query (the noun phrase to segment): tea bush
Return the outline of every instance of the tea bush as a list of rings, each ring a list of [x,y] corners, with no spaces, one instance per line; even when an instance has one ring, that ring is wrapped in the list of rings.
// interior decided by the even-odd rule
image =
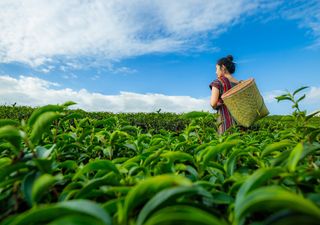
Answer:
[[[167,114],[125,114],[119,115],[67,110],[72,101],[61,105],[49,105],[35,109],[26,107],[24,112],[8,107],[3,107],[6,111],[0,122],[0,215],[1,225],[36,224],[49,224],[53,225],[68,224],[134,224],[138,225],[173,224],[231,224],[235,225],[250,224],[318,224],[320,217],[320,125],[314,123],[315,114],[308,116],[297,106],[293,114],[286,117],[268,117],[257,122],[252,128],[245,130],[235,127],[219,137],[216,131],[215,115],[203,112],[193,112],[181,115]],[[289,100],[282,96],[279,101]]]

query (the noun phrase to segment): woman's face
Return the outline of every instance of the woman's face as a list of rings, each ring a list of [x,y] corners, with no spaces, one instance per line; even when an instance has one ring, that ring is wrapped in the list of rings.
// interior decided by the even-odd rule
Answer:
[[[218,78],[224,76],[224,72],[223,67],[222,69],[220,65],[216,65],[216,74]]]

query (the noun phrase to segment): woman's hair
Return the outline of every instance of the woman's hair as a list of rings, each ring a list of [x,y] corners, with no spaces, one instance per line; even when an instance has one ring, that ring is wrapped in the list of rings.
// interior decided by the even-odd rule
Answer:
[[[225,66],[226,70],[231,74],[233,74],[235,71],[235,67],[236,69],[235,63],[233,61],[233,57],[232,55],[228,55],[228,56],[222,58],[217,61],[217,65],[221,66]]]

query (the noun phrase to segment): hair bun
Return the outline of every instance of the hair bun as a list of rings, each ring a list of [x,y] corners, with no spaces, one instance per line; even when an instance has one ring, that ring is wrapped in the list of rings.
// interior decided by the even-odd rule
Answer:
[[[231,55],[229,55],[226,57],[229,61],[233,62],[233,56]]]

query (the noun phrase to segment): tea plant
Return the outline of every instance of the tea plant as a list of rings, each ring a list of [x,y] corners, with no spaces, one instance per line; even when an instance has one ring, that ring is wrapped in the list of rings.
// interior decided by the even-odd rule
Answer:
[[[301,98],[294,100],[299,90],[290,95],[283,95],[280,100],[292,100],[295,111],[291,117],[293,123],[267,118],[260,121],[246,132],[235,127],[222,135],[216,133],[215,115],[203,112],[193,112],[175,117],[183,121],[190,121],[181,129],[157,129],[167,121],[159,122],[161,115],[157,118],[158,124],[153,128],[133,125],[121,117],[114,115],[99,119],[82,115],[77,111],[67,110],[74,102],[68,102],[62,105],[50,105],[35,109],[31,115],[19,121],[6,118],[0,120],[0,225],[16,224],[107,224],[122,225],[189,224],[218,225],[269,224],[318,224],[320,217],[320,138],[319,126],[309,123],[316,114],[308,116],[300,110],[299,103]]]

